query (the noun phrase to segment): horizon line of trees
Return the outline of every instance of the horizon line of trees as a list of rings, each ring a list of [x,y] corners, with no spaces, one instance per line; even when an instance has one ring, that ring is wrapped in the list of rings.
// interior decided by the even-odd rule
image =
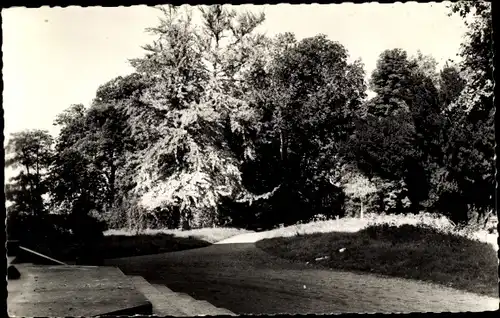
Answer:
[[[56,117],[54,124],[60,127],[60,134],[54,139],[44,130],[27,130],[12,135],[7,147],[6,167],[21,168],[6,186],[6,198],[13,203],[7,208],[8,215],[42,216],[51,213],[71,215],[92,215],[107,222],[107,226],[135,228],[156,227],[187,228],[209,226],[268,227],[308,220],[318,214],[327,216],[362,215],[365,211],[393,213],[439,212],[462,224],[470,221],[473,215],[486,217],[494,213],[495,179],[494,144],[493,63],[491,11],[489,3],[461,1],[450,5],[450,14],[460,14],[469,28],[460,53],[462,63],[448,62],[439,71],[435,59],[420,53],[410,57],[403,49],[390,49],[382,52],[367,84],[362,61],[348,62],[348,53],[343,45],[320,35],[298,41],[291,32],[269,38],[254,31],[265,19],[264,14],[238,13],[220,5],[201,7],[202,25],[192,24],[192,12],[175,6],[160,7],[162,17],[159,25],[149,30],[157,39],[145,47],[145,57],[131,60],[135,73],[113,79],[99,87],[91,106],[73,105]],[[366,99],[368,88],[377,94],[372,98]]]

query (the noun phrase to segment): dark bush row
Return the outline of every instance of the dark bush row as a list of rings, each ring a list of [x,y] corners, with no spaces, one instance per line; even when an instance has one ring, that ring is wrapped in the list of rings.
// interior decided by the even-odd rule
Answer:
[[[51,214],[35,216],[21,213],[10,213],[7,218],[7,238],[10,240],[19,240],[21,245],[46,255],[64,261],[83,262],[85,259],[92,258],[92,253],[93,247],[100,243],[103,237],[103,233],[107,228],[105,223],[87,215],[78,216],[72,215],[59,215]]]

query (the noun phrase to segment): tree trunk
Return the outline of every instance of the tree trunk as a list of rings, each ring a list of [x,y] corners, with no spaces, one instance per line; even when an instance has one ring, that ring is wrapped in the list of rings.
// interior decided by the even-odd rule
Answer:
[[[30,196],[30,201],[29,199],[31,211],[33,215],[36,215],[34,200],[34,192],[35,188],[31,176],[30,170],[28,165],[25,165],[27,173],[27,176],[30,187],[30,192],[29,190]]]
[[[284,139],[282,130],[280,130],[280,156],[282,161],[284,161],[284,151],[285,153],[284,144]]]
[[[109,180],[109,197],[108,195],[109,203],[110,207],[113,207],[115,199],[115,193],[116,191],[115,186],[116,172],[116,168],[114,164],[112,164],[111,167],[110,175]]]
[[[363,219],[363,202],[361,199],[360,204],[361,202],[360,209],[360,218]]]

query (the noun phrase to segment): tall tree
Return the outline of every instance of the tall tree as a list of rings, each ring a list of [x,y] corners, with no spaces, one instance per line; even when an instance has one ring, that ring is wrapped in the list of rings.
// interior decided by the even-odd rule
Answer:
[[[416,56],[408,57],[405,51],[398,49],[384,51],[381,55],[371,79],[371,88],[378,94],[366,103],[368,115],[359,119],[360,125],[352,142],[359,162],[365,171],[377,174],[382,177],[394,180],[403,180],[408,188],[408,194],[412,203],[411,208],[416,213],[421,207],[421,203],[428,198],[430,173],[426,168],[431,162],[443,156],[440,142],[441,134],[441,127],[443,119],[439,96],[439,74],[436,69],[437,62],[431,57],[418,52]]]
[[[393,49],[382,52],[377,62],[376,68],[373,72],[370,81],[370,88],[377,94],[369,104],[368,112],[376,116],[388,116],[400,111],[407,111],[412,97],[413,72],[415,67],[414,63],[408,59],[406,51],[399,49]]]
[[[260,37],[252,32],[263,21],[263,17],[247,13],[237,14],[219,5],[202,9],[203,26],[199,30],[193,25],[190,11],[170,6],[160,8],[163,15],[159,26],[149,30],[158,37],[152,45],[145,46],[147,53],[145,58],[132,60],[137,72],[152,84],[143,95],[142,100],[152,112],[158,110],[163,113],[163,118],[155,129],[159,138],[144,150],[142,164],[134,179],[136,186],[133,191],[140,200],[140,204],[150,211],[159,208],[166,209],[173,213],[179,210],[185,226],[213,224],[218,221],[218,204],[225,196],[234,198],[246,192],[241,183],[240,160],[228,145],[224,132],[228,130],[233,138],[241,138],[243,144],[245,157],[251,156],[251,148],[247,136],[249,123],[255,114],[245,101],[239,80],[241,72],[259,46]]]
[[[48,131],[42,130],[27,130],[21,132],[12,134],[6,148],[8,156],[5,163],[6,167],[19,168],[19,174],[11,179],[11,183],[7,184],[6,189],[6,198],[13,203],[8,210],[34,215],[40,215],[46,212],[43,196],[48,192],[46,175],[53,158],[52,146],[53,140]]]
[[[415,65],[415,69],[424,77],[430,79],[433,85],[438,89],[440,82],[440,74],[437,69],[438,63],[435,58],[431,55],[425,55],[422,51],[418,50],[416,54],[409,59]]]
[[[107,140],[102,146],[108,150],[108,156],[101,157],[107,162],[109,196],[108,201],[112,206],[106,210],[106,218],[112,226],[121,227],[133,221],[127,217],[125,211],[136,211],[134,195],[130,192],[136,185],[134,178],[136,171],[143,161],[144,153],[149,146],[158,140],[160,136],[156,128],[164,120],[164,111],[151,107],[142,100],[146,90],[153,84],[144,76],[136,72],[126,76],[114,78],[98,88],[93,104],[95,108],[100,109],[96,114],[108,113],[114,117],[108,117],[103,125],[94,125],[94,131],[101,131],[101,141]]]
[[[459,1],[450,5],[451,14],[457,14],[461,16],[468,28],[460,53],[463,61],[458,65],[459,69],[447,67],[441,72],[441,99],[444,109],[444,119],[442,132],[443,157],[432,176],[432,200],[436,209],[451,216],[456,221],[468,221],[470,212],[474,211],[484,216],[494,211],[494,136],[493,77],[493,63],[491,5],[486,2]]]
[[[55,209],[62,213],[67,213],[78,212],[78,214],[87,214],[90,210],[95,209],[100,210],[105,201],[105,181],[98,166],[93,164],[92,159],[96,156],[97,152],[96,146],[92,139],[92,134],[88,131],[88,127],[86,123],[86,108],[82,105],[73,105],[58,116],[53,124],[62,126],[55,145],[56,155],[50,170],[51,190],[51,200]]]
[[[466,84],[460,95],[454,103],[454,107],[456,114],[454,127],[450,134],[450,142],[447,146],[448,159],[447,164],[453,174],[459,175],[458,182],[469,210],[476,210],[483,215],[493,211],[495,190],[494,182],[495,174],[494,150],[495,144],[494,121],[493,84],[493,61],[491,4],[487,2],[471,2],[461,1],[451,5],[451,10],[464,18],[468,27],[468,31],[460,53],[463,59],[462,68]]]
[[[88,208],[96,209],[100,211],[106,210],[112,207],[117,196],[117,175],[119,167],[123,166],[125,146],[128,141],[128,133],[124,113],[115,105],[98,100],[87,110],[81,105],[74,105],[56,118],[56,124],[61,125],[62,129],[56,143],[57,154],[52,171],[54,202],[69,204],[76,208],[77,205],[70,203],[79,200],[83,200],[89,204]],[[85,205],[79,202],[79,206]]]
[[[332,200],[327,200],[327,195],[335,195],[336,191],[328,181],[328,175],[335,163],[332,159],[339,151],[339,146],[353,130],[352,115],[357,111],[365,92],[364,73],[360,62],[351,64],[347,63],[347,52],[341,44],[329,40],[322,35],[295,42],[294,38],[287,33],[276,38],[271,48],[267,66],[257,67],[251,75],[259,77],[250,81],[258,83],[253,102],[263,115],[259,124],[257,160],[253,169],[249,169],[247,175],[249,182],[259,186],[258,180],[267,179],[263,186],[280,187],[275,203],[279,208],[269,213],[287,222],[291,222],[308,217],[308,213],[321,210],[323,203]],[[331,213],[332,207],[323,207]],[[264,166],[267,173],[259,172]]]
[[[443,109],[448,108],[460,95],[465,86],[466,82],[460,74],[458,66],[448,63],[446,63],[439,75],[439,93],[440,103]]]

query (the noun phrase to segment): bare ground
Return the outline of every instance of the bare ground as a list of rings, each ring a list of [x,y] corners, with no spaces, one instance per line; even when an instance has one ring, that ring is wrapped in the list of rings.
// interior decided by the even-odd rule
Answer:
[[[216,306],[226,308],[238,314],[287,314],[367,312],[450,312],[499,310],[499,299],[465,292],[437,285],[417,281],[332,270],[311,269],[308,265],[296,263],[272,256],[255,247],[254,242],[260,238],[258,233],[246,234],[203,248],[160,254],[107,260],[105,264],[119,266],[125,273],[142,275],[152,283],[165,284],[174,291],[187,293],[197,299],[207,300]]]

